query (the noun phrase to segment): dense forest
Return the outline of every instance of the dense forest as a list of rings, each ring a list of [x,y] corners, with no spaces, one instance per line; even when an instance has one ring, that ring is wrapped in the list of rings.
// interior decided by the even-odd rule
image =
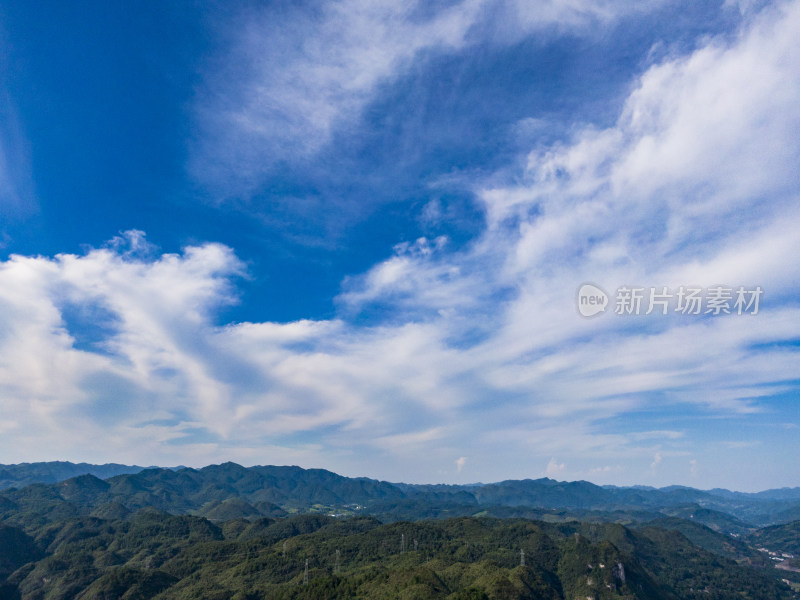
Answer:
[[[791,589],[747,558],[747,548],[737,560],[699,548],[677,529],[652,526],[631,529],[618,524],[548,523],[527,520],[468,517],[444,520],[383,524],[371,517],[336,518],[319,515],[301,515],[278,519],[235,520],[215,523],[200,517],[167,514],[153,509],[143,509],[126,519],[70,518],[24,531],[16,526],[0,525],[0,575],[5,578],[2,598],[50,599],[89,598],[315,598],[489,598],[496,599],[625,598],[658,599],[692,598],[727,599],[734,598],[793,599]]]
[[[591,503],[576,509],[518,505],[484,505],[467,501],[462,490],[441,488],[421,490],[365,479],[349,479],[324,471],[266,467],[261,470],[225,465],[201,470],[149,470],[102,479],[89,474],[59,482],[6,489],[0,496],[0,599],[284,599],[394,598],[413,599],[665,599],[794,599],[799,597],[793,551],[800,541],[800,523],[793,522],[761,528],[724,513],[695,504],[599,509]],[[391,507],[400,507],[410,518],[401,520]]]

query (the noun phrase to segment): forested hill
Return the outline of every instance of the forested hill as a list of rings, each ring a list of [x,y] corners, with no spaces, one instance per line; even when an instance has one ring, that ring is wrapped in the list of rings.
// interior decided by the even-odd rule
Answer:
[[[686,487],[652,488],[599,486],[585,481],[561,482],[546,478],[473,485],[414,485],[340,476],[327,470],[284,466],[258,466],[246,468],[231,462],[198,469],[183,468],[169,469],[130,467],[119,465],[76,465],[69,463],[36,463],[1,467],[0,476],[18,483],[0,493],[0,519],[6,511],[27,511],[46,520],[49,514],[78,515],[130,512],[148,506],[174,514],[196,514],[218,520],[240,517],[277,516],[290,512],[315,510],[340,514],[372,514],[386,521],[482,514],[509,517],[516,516],[551,519],[574,517],[586,520],[644,521],[669,515],[691,519],[726,533],[747,534],[758,526],[785,523],[800,519],[800,489],[796,488],[749,494],[719,490],[703,491]],[[54,483],[47,481],[82,472],[86,473]],[[32,486],[24,483],[37,479],[45,480]]]
[[[293,599],[326,600],[402,598],[424,600],[567,600],[588,598],[604,600],[794,600],[797,594],[767,566],[748,556],[731,557],[699,547],[677,530],[651,526],[634,529],[615,524],[549,523],[521,520],[466,517],[455,519],[384,524],[369,517],[339,519],[318,515],[303,515],[281,519],[236,520],[215,524],[198,517],[170,515],[146,508],[124,519],[69,518],[44,526],[24,528],[0,524],[0,598],[31,600],[145,599],[264,600]]]
[[[197,469],[146,469],[103,479],[88,473],[55,483],[41,483],[0,491],[0,600],[135,599],[279,599],[404,598],[462,600],[526,599],[570,600],[574,598],[664,600],[796,600],[800,584],[800,567],[791,553],[800,547],[798,522],[759,529],[753,522],[739,519],[732,512],[789,514],[796,502],[791,489],[764,495],[704,492],[687,488],[652,489],[599,487],[587,482],[559,482],[548,479],[515,481],[469,486],[434,486],[395,484],[364,478],[347,478],[325,470],[267,466],[247,468],[230,463]]]

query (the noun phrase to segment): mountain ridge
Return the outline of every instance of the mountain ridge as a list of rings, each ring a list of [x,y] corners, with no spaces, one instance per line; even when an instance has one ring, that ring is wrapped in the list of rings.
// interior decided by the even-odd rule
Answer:
[[[117,463],[105,463],[101,464],[65,461],[44,461],[0,464],[0,491],[16,486],[6,485],[15,473],[30,470],[18,480],[33,483],[55,483],[85,474],[91,474],[101,479],[105,479],[122,474],[135,474],[145,470],[163,470],[178,471],[186,469],[197,471],[209,468],[230,465],[244,469],[280,469],[329,473],[352,480],[380,481],[401,488],[434,488],[471,489],[524,482],[540,483],[550,486],[570,484],[586,484],[605,490],[614,490],[676,492],[681,490],[699,492],[715,496],[761,497],[771,499],[800,499],[800,486],[772,488],[755,492],[745,492],[719,488],[705,490],[688,486],[674,484],[661,487],[638,485],[625,486],[612,484],[596,484],[588,480],[560,481],[549,477],[510,479],[493,482],[479,482],[464,484],[435,483],[431,484],[418,484],[375,479],[367,476],[345,477],[323,468],[306,468],[295,465],[256,465],[245,467],[232,461],[227,461],[195,468],[182,465],[170,467],[155,465],[148,466],[128,465]]]
[[[37,483],[0,492],[0,597],[24,600],[87,598],[238,599],[397,598],[400,588],[409,592],[401,597],[451,600],[596,598],[600,600],[726,600],[734,597],[753,600],[798,600],[800,581],[793,553],[800,549],[800,520],[761,528],[734,515],[743,511],[758,515],[792,514],[800,506],[789,499],[717,495],[676,485],[666,490],[602,487],[586,481],[564,482],[543,478],[464,486],[397,484],[366,478],[350,478],[322,469],[305,469],[295,466],[243,466],[230,462],[198,468],[149,468],[101,479],[90,472],[55,483]]]
[[[0,515],[16,511],[22,506],[35,507],[45,520],[47,511],[88,514],[94,511],[133,511],[148,506],[173,514],[223,515],[234,516],[238,507],[242,517],[269,516],[309,511],[379,515],[384,520],[414,518],[419,515],[436,516],[468,515],[487,510],[492,514],[536,514],[551,510],[592,518],[604,513],[623,515],[640,520],[649,514],[687,517],[717,530],[738,535],[758,526],[792,522],[800,512],[800,504],[791,489],[750,493],[713,490],[706,491],[684,486],[657,488],[602,486],[586,481],[559,481],[548,478],[509,480],[486,484],[400,484],[363,477],[351,478],[323,469],[305,469],[298,466],[241,466],[232,461],[200,468],[172,468],[56,463],[58,470],[48,466],[54,463],[31,463],[13,466],[24,482],[42,473],[88,471],[54,483],[39,482],[0,491]],[[116,473],[102,478],[98,474]],[[3,465],[0,472],[10,472]]]

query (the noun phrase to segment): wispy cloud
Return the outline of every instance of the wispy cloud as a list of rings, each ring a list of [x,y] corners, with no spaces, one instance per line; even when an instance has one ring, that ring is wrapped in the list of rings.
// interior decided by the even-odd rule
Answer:
[[[36,207],[28,146],[12,100],[4,90],[0,87],[0,213],[7,219],[11,220],[30,214]],[[0,249],[5,245],[2,236],[4,232],[0,228]]]
[[[797,353],[791,346],[763,347],[769,343],[798,339],[796,285],[799,271],[784,258],[798,253],[796,165],[800,146],[785,123],[797,123],[800,111],[790,99],[797,91],[798,46],[794,34],[800,13],[797,3],[774,6],[753,19],[734,40],[713,39],[690,55],[672,58],[647,70],[634,87],[615,126],[605,130],[589,128],[577,132],[572,142],[532,152],[522,184],[478,190],[486,210],[488,230],[466,252],[414,257],[399,254],[350,285],[342,300],[357,305],[376,305],[414,315],[441,330],[444,339],[461,339],[453,331],[475,330],[474,346],[460,351],[464,366],[502,397],[522,398],[516,419],[599,419],[645,407],[656,399],[670,403],[698,403],[729,414],[759,412],[762,398],[779,390],[774,385],[791,380]],[[770,292],[769,310],[753,319],[613,319],[582,321],[574,311],[574,291],[585,281],[600,281],[610,289],[635,284],[676,287],[683,284],[761,285]],[[384,270],[402,263],[402,297],[388,281]]]
[[[557,476],[565,471],[566,467],[565,463],[558,463],[555,458],[551,458],[547,465],[545,471],[546,475],[550,477]]]
[[[482,3],[470,0],[427,14],[414,4],[391,4],[359,0],[346,0],[323,5],[317,10],[289,9],[285,15],[269,9],[241,14],[231,24],[237,31],[221,71],[212,73],[210,82],[199,108],[199,119],[206,132],[196,159],[195,173],[207,183],[229,193],[251,193],[275,164],[309,156],[330,141],[334,128],[351,125],[377,86],[407,64],[416,54],[427,48],[459,48]]]
[[[443,237],[397,246],[392,257],[344,283],[339,319],[216,325],[218,308],[236,301],[236,281],[245,268],[230,247],[203,243],[163,255],[136,231],[82,256],[12,257],[0,265],[0,390],[4,399],[0,445],[5,457],[88,459],[85,438],[107,448],[109,460],[191,464],[221,455],[249,462],[289,461],[386,477],[428,479],[453,471],[453,457],[469,456],[470,475],[480,479],[520,475],[520,470],[558,472],[591,473],[610,464],[625,464],[627,476],[687,477],[686,458],[702,442],[690,428],[668,422],[680,408],[731,419],[762,413],[771,394],[795,390],[798,348],[786,343],[800,339],[800,315],[795,297],[800,266],[786,258],[799,253],[796,165],[800,156],[798,95],[800,3],[775,5],[752,17],[737,37],[712,39],[692,53],[655,64],[636,79],[615,124],[605,129],[575,126],[573,139],[526,153],[524,171],[471,182],[486,217],[484,230],[465,249],[452,249]],[[300,29],[322,33],[320,40],[288,34],[255,18],[252,45],[242,50],[260,75],[246,78],[252,104],[227,106],[218,124],[235,123],[224,145],[237,146],[237,136],[250,136],[243,172],[255,182],[275,148],[305,154],[361,107],[375,86],[418,52],[467,44],[477,4],[457,4],[434,15],[367,4],[330,4]],[[756,316],[580,317],[574,306],[577,287],[590,280],[612,290],[621,285],[761,285],[765,291],[763,310]],[[273,86],[271,59],[259,59],[264,27],[274,28],[286,60],[297,67],[294,81],[282,70]],[[102,315],[95,338],[83,341],[70,320]],[[285,138],[272,139],[273,119],[286,120]],[[589,4],[603,20],[611,4]],[[313,87],[314,64],[321,68],[319,90]],[[371,313],[371,326],[358,325],[361,312]],[[90,313],[68,311],[77,304],[92,307]],[[362,15],[348,26],[342,14]],[[342,54],[324,52],[333,41]],[[578,5],[552,3],[553,10]]]
[[[653,461],[650,466],[651,470],[656,470],[662,462],[663,458],[661,452],[657,452],[654,456]]]
[[[370,0],[340,0],[311,9],[299,5],[279,11],[272,7],[244,10],[223,24],[224,55],[210,62],[206,80],[198,99],[196,117],[200,130],[189,170],[218,198],[246,198],[257,192],[266,177],[290,164],[309,158],[332,141],[336,132],[347,133],[356,127],[365,107],[382,88],[431,55],[452,53],[477,44],[513,44],[529,33],[555,27],[570,30],[611,22],[623,15],[650,10],[663,2],[608,2],[597,0],[504,3],[491,0],[463,0],[453,3],[389,3]]]

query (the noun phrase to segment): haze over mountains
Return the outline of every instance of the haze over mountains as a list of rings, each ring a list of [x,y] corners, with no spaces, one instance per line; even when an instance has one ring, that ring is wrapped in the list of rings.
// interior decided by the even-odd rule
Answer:
[[[21,487],[35,483],[54,483],[85,474],[90,474],[102,479],[112,477],[116,475],[138,473],[146,467],[133,466],[111,463],[100,465],[96,465],[85,463],[74,463],[63,461],[47,462],[27,463],[4,465],[0,465],[0,490],[6,489],[10,487]]]
[[[59,462],[0,466],[0,506],[20,507],[37,504],[43,497],[67,513],[86,514],[113,506],[124,512],[151,506],[172,514],[196,514],[216,519],[283,515],[289,512],[316,510],[376,515],[385,520],[412,519],[485,513],[500,516],[526,516],[555,518],[556,514],[585,518],[645,521],[666,515],[690,518],[713,526],[718,530],[737,534],[757,526],[787,523],[800,518],[800,488],[787,488],[748,493],[717,489],[705,491],[676,485],[664,488],[599,486],[586,481],[562,482],[547,478],[504,481],[490,484],[440,485],[393,483],[365,478],[349,478],[321,469],[304,469],[294,466],[257,466],[246,468],[232,462],[200,468],[146,468],[114,464],[94,465]]]

